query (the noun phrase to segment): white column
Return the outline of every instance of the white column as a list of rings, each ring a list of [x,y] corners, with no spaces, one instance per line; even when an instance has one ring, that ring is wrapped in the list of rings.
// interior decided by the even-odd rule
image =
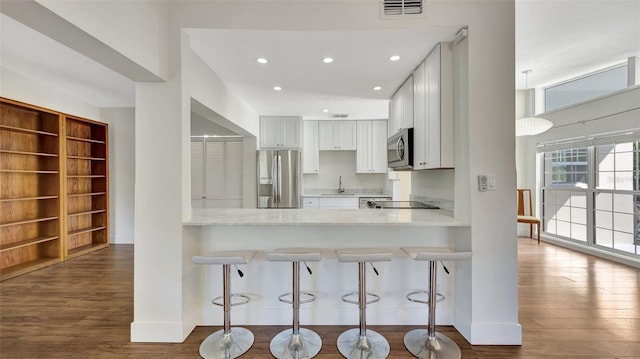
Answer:
[[[189,159],[190,117],[188,74],[181,65],[188,54],[188,39],[176,27],[170,35],[170,74],[168,82],[148,83],[136,83],[135,146],[135,239],[134,272],[134,320],[131,326],[131,342],[182,342],[194,327],[193,322],[184,319],[183,266],[190,267],[183,255],[183,218],[190,216],[190,163]]]

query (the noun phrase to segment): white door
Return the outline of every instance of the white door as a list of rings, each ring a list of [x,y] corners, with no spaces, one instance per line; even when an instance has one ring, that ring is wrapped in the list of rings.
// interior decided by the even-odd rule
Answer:
[[[202,139],[198,139],[197,141],[191,141],[191,192],[192,208],[204,208],[204,143]]]

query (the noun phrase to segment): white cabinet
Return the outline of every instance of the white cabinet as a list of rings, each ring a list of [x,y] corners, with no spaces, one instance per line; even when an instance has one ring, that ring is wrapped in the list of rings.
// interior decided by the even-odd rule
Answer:
[[[319,197],[318,200],[318,207],[322,209],[359,209],[359,197]]]
[[[356,121],[350,120],[328,120],[326,121],[318,121],[318,140],[319,150],[356,150]]]
[[[303,197],[302,200],[302,208],[304,209],[315,208],[319,208],[319,198],[315,197]]]
[[[305,209],[317,208],[324,209],[359,209],[359,197],[303,197],[302,202],[302,208]]]
[[[408,78],[392,97],[390,103],[390,109],[388,127],[388,133],[391,135],[396,133],[402,129],[414,127],[414,79],[413,75]]]
[[[357,121],[357,139],[356,162],[356,173],[387,173],[387,124],[385,120],[372,120],[370,121]]]
[[[310,173],[312,174],[319,173],[319,163],[318,132],[318,121],[313,120],[311,121],[303,121],[303,173]]]
[[[452,43],[439,43],[432,51],[426,59],[414,73],[415,84],[414,89],[415,98],[414,109],[414,169],[454,168],[453,103],[452,47]]]
[[[300,149],[301,117],[287,116],[260,116],[260,147],[263,149]]]

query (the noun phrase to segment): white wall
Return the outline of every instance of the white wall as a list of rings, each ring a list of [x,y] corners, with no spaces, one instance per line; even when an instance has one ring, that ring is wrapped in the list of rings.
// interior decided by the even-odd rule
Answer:
[[[101,120],[109,124],[109,160],[110,224],[110,238],[112,244],[134,244],[134,213],[135,191],[135,156],[131,154],[135,153],[135,110],[131,108],[101,108],[100,113]]]
[[[188,68],[191,74],[190,92],[190,96],[196,101],[225,119],[229,121],[231,125],[238,126],[230,129],[244,135],[251,135],[259,138],[259,114],[254,110],[239,97],[194,53],[190,51]]]
[[[54,110],[86,118],[99,120],[100,116],[99,108],[91,104],[87,103],[75,96],[64,92],[48,84],[29,77],[28,74],[21,74],[0,66],[0,96]]]
[[[454,201],[455,170],[449,169],[441,169],[437,170],[431,170],[411,171],[411,194],[416,195],[427,196],[433,198],[443,199],[451,201]]]
[[[36,0],[40,4],[99,40],[161,78],[166,78],[168,74],[168,10],[167,1],[161,0],[114,1],[106,0],[78,1]]]
[[[319,156],[319,164],[320,172],[317,174],[303,174],[303,182],[304,190],[311,189],[338,189],[338,178],[342,175],[342,182],[347,192],[356,189],[383,189],[388,185],[387,174],[356,174],[356,151],[320,151]]]

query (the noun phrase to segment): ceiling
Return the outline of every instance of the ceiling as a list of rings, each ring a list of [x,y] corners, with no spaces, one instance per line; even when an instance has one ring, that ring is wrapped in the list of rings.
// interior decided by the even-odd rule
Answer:
[[[427,54],[437,41],[452,40],[458,28],[436,27],[428,30],[332,31],[317,32],[229,30],[188,30],[194,51],[242,98],[258,113],[268,115],[302,115],[309,119],[329,116],[321,109],[327,109],[332,113],[348,113],[351,118],[385,118],[387,113],[387,100],[393,92]],[[541,86],[560,81],[622,61],[630,56],[640,56],[640,0],[614,1],[554,1],[516,0],[516,89],[525,88],[524,70],[532,70],[528,77],[528,87]],[[0,14],[0,64],[7,69],[36,78],[97,107],[134,107],[134,82],[5,16]],[[257,57],[266,57],[270,62],[264,66],[255,61]],[[329,65],[320,61],[325,55],[336,59]],[[401,55],[400,61],[391,62],[387,59],[394,54]],[[284,89],[278,92],[272,90],[276,84]],[[372,91],[373,86],[382,86],[382,91]]]

